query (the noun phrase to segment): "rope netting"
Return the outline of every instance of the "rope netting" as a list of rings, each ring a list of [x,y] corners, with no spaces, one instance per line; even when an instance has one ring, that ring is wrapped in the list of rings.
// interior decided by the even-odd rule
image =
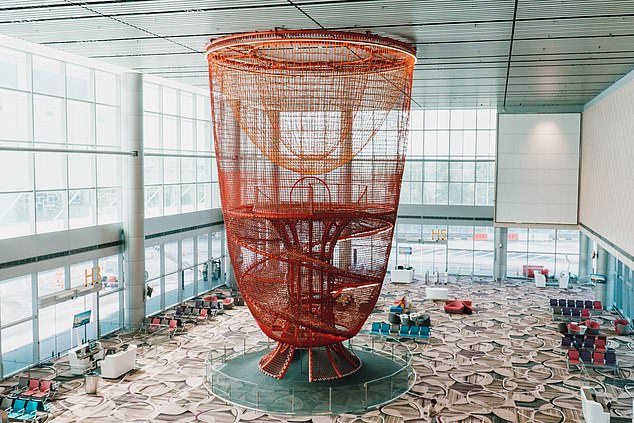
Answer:
[[[242,294],[259,325],[268,336],[283,343],[299,347],[314,347],[337,343],[356,335],[375,305],[387,267],[400,190],[410,106],[414,50],[404,43],[374,35],[324,31],[284,31],[233,35],[215,40],[206,48],[209,65],[214,131],[222,202],[230,256]]]

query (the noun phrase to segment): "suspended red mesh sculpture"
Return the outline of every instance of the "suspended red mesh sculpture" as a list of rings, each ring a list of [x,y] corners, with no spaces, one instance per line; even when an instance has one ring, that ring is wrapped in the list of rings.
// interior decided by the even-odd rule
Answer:
[[[236,35],[213,40],[207,49],[209,66],[216,154],[229,253],[241,292],[256,321],[267,336],[279,342],[278,347],[259,361],[262,372],[281,379],[298,349],[308,349],[309,381],[333,379],[352,373],[360,367],[360,360],[341,343],[357,334],[375,305],[386,272],[398,204],[405,152],[415,51],[407,43],[367,34],[309,30],[295,31],[286,30]]]

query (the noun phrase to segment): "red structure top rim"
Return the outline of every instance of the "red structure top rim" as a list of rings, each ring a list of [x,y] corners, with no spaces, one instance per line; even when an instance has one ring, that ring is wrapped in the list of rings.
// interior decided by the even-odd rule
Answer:
[[[235,34],[211,40],[206,49],[207,55],[214,53],[218,53],[226,49],[231,49],[238,46],[259,45],[270,43],[279,43],[301,41],[307,41],[342,44],[349,44],[372,47],[386,48],[410,56],[416,63],[416,48],[408,43],[390,38],[367,33],[361,33],[342,31],[318,30],[275,30],[271,31],[267,31],[243,33]]]

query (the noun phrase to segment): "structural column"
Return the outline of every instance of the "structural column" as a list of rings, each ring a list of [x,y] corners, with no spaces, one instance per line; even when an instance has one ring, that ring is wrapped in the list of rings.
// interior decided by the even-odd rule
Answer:
[[[610,309],[614,302],[614,293],[616,264],[615,257],[602,247],[598,245],[597,250],[597,268],[596,273],[605,276],[606,279],[604,288],[597,285],[598,290],[604,290],[603,294],[603,298],[596,298],[599,300],[603,301],[605,309]]]
[[[125,306],[124,313],[126,326],[137,326],[141,325],[145,316],[145,259],[144,236],[144,192],[143,137],[143,74],[132,72],[122,74],[122,107],[124,143],[128,150],[138,152],[135,156],[128,156],[125,170],[124,201],[125,205],[124,222]]]
[[[508,228],[502,227],[494,227],[494,278],[497,280],[502,280],[506,278],[507,268],[507,252],[508,232]]]
[[[597,268],[596,272],[598,275],[605,276],[605,282],[597,282],[595,285],[595,299],[602,302],[605,308],[609,308],[612,304],[608,303],[607,293],[608,277],[609,270],[610,254],[604,248],[597,244]],[[614,292],[614,278],[612,278],[612,292]]]
[[[580,232],[579,243],[579,260],[578,279],[581,279],[583,277],[587,277],[592,274],[592,249],[593,241],[586,235]]]

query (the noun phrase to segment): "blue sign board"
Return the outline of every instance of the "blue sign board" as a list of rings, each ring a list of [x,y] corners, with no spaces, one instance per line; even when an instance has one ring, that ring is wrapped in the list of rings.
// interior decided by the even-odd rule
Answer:
[[[73,322],[73,328],[77,328],[86,325],[90,322],[91,313],[91,309],[83,312],[74,315]]]
[[[399,254],[404,255],[412,255],[412,247],[403,247],[399,246],[398,250]]]

